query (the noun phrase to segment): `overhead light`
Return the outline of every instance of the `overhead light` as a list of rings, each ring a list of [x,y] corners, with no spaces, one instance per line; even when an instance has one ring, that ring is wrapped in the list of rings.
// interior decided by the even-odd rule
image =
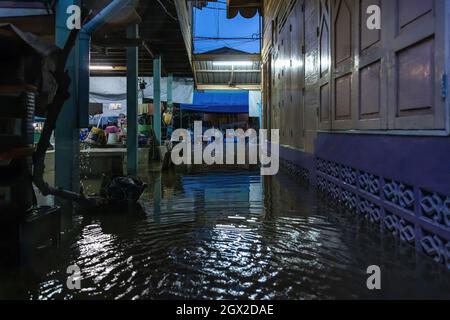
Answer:
[[[96,70],[100,71],[103,70],[105,71],[110,70],[114,70],[114,67],[112,66],[107,66],[95,65],[91,65],[90,68],[90,70]]]
[[[248,66],[252,66],[254,62],[250,61],[214,61],[213,64],[215,66],[242,66],[240,67]]]
[[[122,71],[126,70],[126,67],[119,66],[115,66],[99,65],[91,65],[90,68],[90,70],[97,71]]]

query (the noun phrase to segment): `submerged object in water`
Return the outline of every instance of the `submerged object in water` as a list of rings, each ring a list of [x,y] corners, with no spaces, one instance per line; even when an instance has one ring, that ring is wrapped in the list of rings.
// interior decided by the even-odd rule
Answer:
[[[138,178],[129,176],[115,176],[108,181],[104,181],[103,186],[101,192],[101,196],[109,202],[113,204],[124,204],[137,203],[145,190],[147,185]]]

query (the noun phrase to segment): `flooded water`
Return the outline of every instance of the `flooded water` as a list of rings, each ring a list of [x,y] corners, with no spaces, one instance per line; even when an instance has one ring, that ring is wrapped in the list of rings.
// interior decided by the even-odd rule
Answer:
[[[31,264],[34,269],[1,276],[0,298],[53,299],[294,299],[450,298],[450,272],[387,235],[383,235],[365,219],[354,214],[338,209],[315,192],[294,183],[282,174],[271,178],[261,178],[258,172],[215,172],[206,174],[156,174],[142,177],[150,184],[148,191],[142,198],[141,209],[128,212],[114,212],[82,213],[74,217],[72,230],[64,235],[60,248],[43,250]],[[382,290],[374,292],[367,289],[367,268],[372,265],[380,266],[382,273]],[[67,289],[67,267],[77,265],[81,270],[81,290]]]

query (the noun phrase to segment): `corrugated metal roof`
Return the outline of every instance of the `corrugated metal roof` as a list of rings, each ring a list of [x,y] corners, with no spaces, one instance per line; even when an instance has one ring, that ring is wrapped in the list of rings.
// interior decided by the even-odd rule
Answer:
[[[235,50],[218,53],[216,51],[194,56],[193,61],[197,87],[208,86],[206,87],[215,86],[220,87],[219,89],[233,88],[244,89],[257,89],[261,83],[261,64],[260,55],[248,54]],[[250,62],[252,65],[233,65],[230,61],[243,61]],[[230,65],[218,65],[214,62],[223,62],[225,61],[229,61]]]

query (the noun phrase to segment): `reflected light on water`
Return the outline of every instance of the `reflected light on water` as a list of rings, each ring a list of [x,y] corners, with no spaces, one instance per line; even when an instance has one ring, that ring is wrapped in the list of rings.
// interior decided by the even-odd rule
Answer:
[[[384,292],[388,298],[449,297],[449,272],[443,271],[438,278],[435,264],[402,246],[387,235],[383,236],[363,218],[351,213],[339,210],[332,204],[320,198],[315,191],[296,185],[284,175],[262,178],[256,173],[240,172],[186,175],[144,176],[150,187],[142,198],[143,213],[124,212],[117,214],[103,211],[91,216],[80,211],[81,221],[79,229],[66,236],[60,249],[36,264],[42,272],[35,275],[35,283],[27,280],[13,284],[23,286],[22,297],[36,299],[291,299],[380,298],[380,294],[368,291],[366,285],[366,268],[374,264],[383,266]],[[66,288],[67,266],[77,264],[82,272],[82,291],[71,291]],[[0,287],[0,295],[6,296],[8,292]]]

